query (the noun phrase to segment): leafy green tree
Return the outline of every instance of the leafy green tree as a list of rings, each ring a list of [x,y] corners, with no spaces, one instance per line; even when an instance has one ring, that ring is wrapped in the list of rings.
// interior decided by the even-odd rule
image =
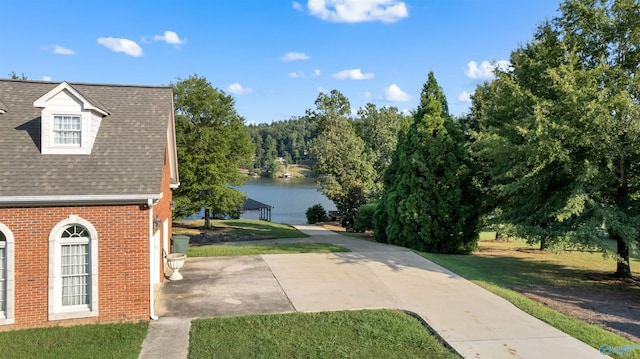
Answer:
[[[500,210],[502,220],[510,224],[516,234],[532,242],[540,241],[544,244],[568,240],[592,249],[595,245],[605,250],[607,237],[616,241],[618,261],[616,277],[630,277],[629,247],[640,240],[640,181],[638,161],[640,153],[640,79],[637,75],[640,58],[640,15],[637,2],[622,0],[567,0],[560,5],[561,15],[541,25],[531,42],[515,50],[511,56],[512,69],[498,70],[496,80],[479,87],[474,97],[473,116],[478,124],[473,147],[475,155],[487,170],[489,187]]]
[[[277,145],[277,141],[270,135],[267,135],[266,139],[264,140],[263,147],[264,154],[263,157],[264,159],[267,164],[272,164],[274,160],[278,157]]]
[[[15,71],[11,71],[9,74],[10,79],[17,80],[28,80],[28,77],[23,73],[22,72],[19,76]]]
[[[308,116],[317,124],[318,136],[313,142],[311,149],[317,160],[315,171],[322,175],[319,180],[320,190],[335,204],[338,211],[343,217],[343,226],[351,228],[358,207],[367,202],[371,194],[377,191],[374,180],[376,175],[373,165],[373,156],[367,148],[365,143],[356,133],[354,127],[347,117],[350,112],[349,100],[336,90],[332,90],[329,94],[320,93],[315,103],[316,111],[308,111]]]
[[[205,226],[210,227],[210,214],[237,214],[245,198],[244,194],[233,188],[241,184],[246,177],[239,172],[239,167],[250,160],[253,150],[250,139],[244,127],[244,119],[237,114],[232,97],[215,88],[203,77],[194,75],[173,84],[176,127],[176,135],[181,185],[174,193],[176,204],[175,216],[191,215],[204,207],[205,215]]]
[[[464,146],[464,136],[459,126],[448,113],[446,98],[431,71],[422,91],[420,104],[414,115],[414,120],[406,134],[401,137],[391,163],[385,174],[383,196],[375,215],[376,239],[424,251],[442,253],[466,253],[475,248],[477,241],[477,213],[475,207],[475,192]]]
[[[379,109],[373,104],[369,103],[358,111],[358,117],[355,121],[356,130],[359,136],[363,139],[374,158],[373,166],[377,175],[374,181],[378,184],[382,184],[382,177],[386,168],[391,162],[392,155],[396,148],[399,132],[404,128],[405,133],[411,122],[411,117],[401,114],[396,107],[383,107]],[[381,194],[372,194],[373,198],[378,198]],[[378,185],[377,188],[382,189],[382,186]]]

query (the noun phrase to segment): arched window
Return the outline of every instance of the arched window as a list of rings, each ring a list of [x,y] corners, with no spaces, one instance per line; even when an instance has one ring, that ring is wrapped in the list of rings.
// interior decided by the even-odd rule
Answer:
[[[50,234],[49,285],[49,304],[50,308],[49,315],[50,320],[97,316],[97,233],[91,223],[77,216],[70,216],[67,220],[61,222],[56,225]]]
[[[90,261],[89,242],[90,240],[88,232],[84,227],[77,225],[70,225],[63,230],[60,241],[61,251],[61,283],[62,307],[78,306],[81,305],[86,306],[90,301]]]
[[[14,237],[12,232],[4,225],[0,223],[0,325],[13,324],[14,322]]]

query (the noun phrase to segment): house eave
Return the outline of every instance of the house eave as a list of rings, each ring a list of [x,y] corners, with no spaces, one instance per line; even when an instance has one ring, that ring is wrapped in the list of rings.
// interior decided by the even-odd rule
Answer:
[[[4,196],[0,197],[0,207],[34,206],[71,205],[102,205],[125,204],[146,204],[149,199],[156,201],[163,197],[160,192],[159,194],[143,194],[121,195],[72,195],[66,196],[62,195],[50,196]]]

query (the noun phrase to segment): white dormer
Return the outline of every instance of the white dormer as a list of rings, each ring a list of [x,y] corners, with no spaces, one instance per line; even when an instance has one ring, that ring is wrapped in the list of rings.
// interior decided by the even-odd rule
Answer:
[[[90,154],[102,120],[109,113],[91,102],[66,82],[63,82],[34,102],[34,107],[42,108],[41,119],[41,154]]]

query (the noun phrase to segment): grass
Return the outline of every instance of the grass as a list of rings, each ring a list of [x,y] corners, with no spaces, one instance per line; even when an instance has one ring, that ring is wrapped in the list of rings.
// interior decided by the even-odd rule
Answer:
[[[187,255],[190,257],[208,257],[231,256],[259,255],[266,254],[281,254],[304,253],[320,253],[343,252],[350,252],[349,249],[336,245],[316,243],[293,243],[289,244],[267,244],[253,245],[249,244],[237,245],[219,245],[193,246],[188,248]]]
[[[0,332],[0,358],[7,359],[14,358],[18,359],[27,358],[51,359],[64,358],[70,359],[77,358],[138,358],[142,344],[147,332],[148,322],[138,323],[72,326],[66,327],[60,327],[40,328]]]
[[[424,253],[418,253],[428,259],[466,278],[509,301],[522,310],[538,318],[597,349],[603,344],[614,346],[635,345],[631,341],[595,326],[553,310],[510,289],[511,286],[527,286],[531,285],[554,286],[590,287],[596,290],[603,288],[622,290],[635,290],[640,292],[640,289],[633,289],[616,284],[589,280],[586,274],[595,273],[604,275],[615,272],[616,262],[612,258],[604,259],[601,254],[571,251],[563,252],[541,252],[527,245],[524,241],[514,240],[507,242],[488,240],[480,240],[479,250],[470,255],[447,255]],[[640,262],[634,258],[631,264],[632,270],[640,268]],[[640,352],[636,350],[624,358],[640,357]],[[633,273],[637,276],[638,272]]]
[[[212,220],[214,228],[210,229],[204,229],[204,220],[180,220],[174,221],[173,235],[194,235],[202,233],[211,234],[223,234],[229,237],[254,237],[258,238],[262,237],[277,238],[303,238],[308,236],[289,225],[257,220],[248,220],[241,219],[237,220]]]
[[[615,272],[617,262],[612,258],[604,259],[601,253],[595,253],[575,251],[552,252],[548,251],[539,251],[536,247],[528,246],[523,240],[500,241],[484,240],[482,236],[479,245],[479,250],[470,255],[442,255],[424,254],[425,258],[444,264],[447,268],[469,279],[485,282],[503,287],[523,285],[580,286],[604,285],[615,289],[620,287],[613,284],[609,285],[589,280],[586,275],[596,273],[604,275]],[[630,261],[632,270],[640,268],[640,261],[634,258]],[[634,271],[634,276],[639,276],[640,272]]]
[[[390,310],[365,310],[360,311],[325,312],[317,313],[296,313],[272,315],[257,315],[237,317],[193,320],[191,327],[189,351],[189,358],[380,358],[459,358],[424,328],[417,320],[402,312]]]
[[[279,174],[281,176],[286,172],[290,174],[294,178],[312,178],[317,177],[317,174],[311,170],[309,166],[299,165],[293,164],[289,164],[286,168],[283,166]]]

